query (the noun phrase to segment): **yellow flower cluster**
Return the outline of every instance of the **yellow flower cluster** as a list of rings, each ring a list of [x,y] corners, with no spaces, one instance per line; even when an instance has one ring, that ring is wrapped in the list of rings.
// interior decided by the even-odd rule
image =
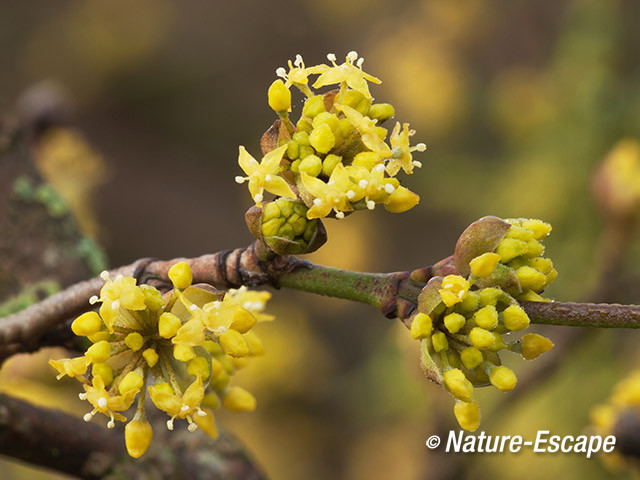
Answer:
[[[625,466],[633,466],[633,462],[627,465],[623,457],[625,446],[623,442],[627,439],[621,438],[620,432],[616,431],[619,423],[625,426],[627,431],[633,431],[640,413],[640,370],[631,371],[628,376],[616,384],[607,403],[597,405],[593,407],[590,414],[591,422],[598,435],[604,437],[610,435],[617,435],[616,449],[612,453],[604,454],[604,460],[609,466],[618,470]],[[631,438],[627,442],[632,443]]]
[[[517,300],[544,300],[539,294],[557,275],[550,260],[540,257],[544,251],[541,241],[551,230],[551,226],[538,220],[510,219],[508,229],[496,243],[497,247],[477,255],[468,264],[469,273],[466,277],[458,274],[432,278],[420,293],[418,312],[412,319],[410,332],[413,338],[422,340],[422,364],[427,374],[445,387],[455,399],[454,413],[461,427],[470,431],[477,430],[480,420],[480,409],[473,396],[475,386],[492,385],[500,391],[509,391],[515,387],[517,379],[513,371],[501,364],[499,352],[508,351],[521,354],[524,358],[530,360],[551,349],[553,345],[551,341],[537,334],[526,334],[516,341],[508,341],[512,332],[525,330],[531,321]]]
[[[362,209],[374,209],[377,204],[383,204],[390,212],[402,212],[414,207],[419,202],[419,197],[401,185],[396,176],[401,170],[410,175],[421,164],[413,159],[413,152],[426,150],[425,144],[410,145],[410,138],[415,132],[406,124],[396,123],[391,132],[380,125],[395,115],[394,106],[384,103],[374,104],[367,82],[380,83],[378,79],[363,71],[362,66],[364,60],[354,52],[350,52],[343,63],[337,65],[335,54],[327,55],[330,63],[307,67],[299,55],[293,63],[289,61],[289,70],[280,67],[276,73],[282,78],[272,84],[268,92],[268,104],[279,114],[277,143],[259,163],[241,145],[238,163],[247,176],[235,177],[238,184],[247,181],[253,199],[259,207],[266,191],[278,196],[293,199],[299,198],[308,206],[307,217],[311,219],[332,215],[343,219],[346,213]],[[291,85],[296,87],[307,96],[300,117],[294,126],[289,117],[291,107]],[[338,88],[322,93],[314,92],[309,85],[309,75],[319,75],[312,88],[320,88],[334,85]]]
[[[49,361],[59,374],[58,378],[68,375],[83,382],[85,392],[79,395],[91,404],[93,410],[84,417],[87,422],[98,412],[109,417],[108,428],[114,428],[115,420],[124,421],[128,420],[121,412],[128,410],[137,398],[136,412],[125,428],[125,439],[129,454],[137,458],[147,450],[152,438],[152,430],[145,413],[145,400],[147,393],[155,406],[169,415],[167,426],[172,431],[175,419],[186,419],[190,432],[199,427],[212,436],[217,436],[213,410],[221,404],[230,411],[249,411],[255,409],[256,401],[250,393],[238,386],[229,386],[231,375],[246,364],[249,358],[264,353],[264,348],[252,329],[256,322],[273,320],[273,316],[262,313],[270,293],[249,291],[245,288],[224,292],[192,286],[192,272],[186,261],[173,266],[168,273],[174,288],[164,295],[149,285],[136,285],[135,278],[119,276],[111,280],[106,272],[102,274],[105,283],[99,295],[90,299],[91,304],[101,303],[99,314],[93,311],[85,313],[72,322],[72,330],[76,335],[87,337],[91,345],[82,357]]]

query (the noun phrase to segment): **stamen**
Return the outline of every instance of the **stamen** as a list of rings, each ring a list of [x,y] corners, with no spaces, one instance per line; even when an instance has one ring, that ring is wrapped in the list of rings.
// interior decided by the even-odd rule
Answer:
[[[172,417],[170,420],[168,420],[166,424],[169,431],[173,431],[174,428],[173,419]]]
[[[375,207],[375,202],[371,200],[369,200],[366,202],[368,210],[373,210]]]
[[[193,304],[189,306],[189,310],[194,311],[198,310],[198,309],[197,305]]]
[[[315,198],[313,202],[316,207],[318,207],[322,205],[323,203],[322,199],[318,198]]]
[[[79,393],[78,395],[79,399],[84,400],[86,400],[88,396],[87,393]]]
[[[197,411],[196,414],[203,417],[207,415],[208,414],[199,407],[197,407]]]
[[[105,270],[100,273],[100,278],[105,281],[109,280],[109,275],[108,271]]]
[[[352,190],[348,190],[347,193],[347,198],[349,199],[353,199],[355,196],[356,195],[354,191]]]
[[[304,65],[302,57],[300,54],[297,54],[294,63],[295,66],[299,68],[303,68]]]
[[[104,397],[100,397],[97,402],[99,407],[101,408],[105,408],[107,405],[107,399]]]
[[[198,427],[196,423],[190,423],[187,428],[189,432],[192,432],[196,431]]]
[[[421,168],[422,167],[422,163],[418,161],[414,161],[413,160],[412,165],[417,168]]]
[[[99,299],[97,295],[94,295],[90,297],[89,302],[92,306],[93,305],[99,301]]]
[[[122,280],[123,276],[123,275],[120,274],[116,276],[115,281],[118,282]]]
[[[245,177],[240,176],[236,176],[235,179],[236,183],[241,184],[245,182]]]
[[[269,174],[268,173],[265,177],[265,181],[268,182],[270,182],[272,180],[272,176]]]
[[[86,422],[90,422],[94,415],[94,414],[95,413],[91,412],[89,413],[88,413],[83,416],[83,420]]]
[[[358,55],[356,51],[350,51],[347,55],[346,59],[352,63],[358,58]]]
[[[331,53],[327,54],[327,59],[332,62],[335,62],[336,60],[336,55],[334,53]]]
[[[185,412],[189,411],[190,407],[187,405],[182,405],[181,409],[181,413],[185,413]]]
[[[114,310],[119,308],[120,306],[120,301],[118,300],[112,301],[111,308],[114,309]]]
[[[426,145],[424,143],[420,143],[415,146],[415,149],[420,152],[424,152],[426,149]]]
[[[376,171],[379,172],[383,172],[385,167],[384,166],[383,164],[379,164],[374,167],[375,172]]]
[[[391,194],[395,191],[395,187],[391,184],[387,183],[384,188],[384,189],[387,194]]]
[[[367,187],[369,183],[367,180],[363,179],[361,180],[360,180],[358,184],[360,188],[364,188],[363,189]]]
[[[286,80],[286,69],[282,67],[280,67],[276,69],[276,75],[282,78],[285,78]]]
[[[258,203],[262,202],[263,198],[263,194],[259,193],[254,196],[254,201]]]
[[[343,219],[345,216],[344,212],[338,211],[335,216],[336,216],[337,219]]]
[[[360,58],[357,62],[357,66],[361,69],[362,69],[362,66],[364,62],[364,58]]]

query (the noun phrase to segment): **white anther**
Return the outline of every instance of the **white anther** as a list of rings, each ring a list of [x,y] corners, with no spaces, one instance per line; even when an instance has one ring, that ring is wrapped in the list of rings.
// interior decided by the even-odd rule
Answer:
[[[84,400],[86,400],[88,395],[86,394],[88,393],[79,393],[78,395],[79,399]]]
[[[414,161],[413,160],[412,165],[417,168],[421,168],[422,167],[422,163],[418,161]]]
[[[368,200],[366,203],[367,207],[369,210],[373,210],[375,207],[375,202],[371,200]]]
[[[174,428],[173,419],[169,419],[166,424],[169,431],[173,431]]]
[[[426,149],[427,148],[425,144],[424,143],[420,143],[415,146],[415,149],[420,152],[424,152]]]
[[[198,427],[197,424],[193,423],[190,423],[187,428],[189,432],[192,432],[196,431]]]
[[[384,189],[387,194],[391,194],[395,191],[395,187],[392,184],[388,183],[387,183],[384,188]]]
[[[181,409],[181,413],[185,413],[185,412],[189,411],[190,407],[187,405],[182,405]]]
[[[360,58],[357,62],[357,66],[361,69],[362,69],[362,66],[364,62],[364,58]]]
[[[97,402],[99,407],[101,408],[105,408],[107,405],[107,399],[104,397],[100,397]]]
[[[120,301],[118,300],[112,301],[111,308],[114,309],[114,310],[119,308],[120,306]]]
[[[100,273],[100,278],[105,281],[107,281],[109,279],[109,275],[108,271],[105,270]]]
[[[254,196],[254,201],[258,203],[262,202],[263,198],[264,198],[263,194],[259,193]]]
[[[380,173],[384,171],[385,167],[384,168],[384,163],[383,165],[382,163],[377,165],[372,169]]]
[[[197,305],[193,304],[189,306],[189,310],[194,311],[198,310],[198,309]]]
[[[321,206],[323,202],[322,199],[318,198],[315,198],[313,202],[316,207],[317,207]]]
[[[113,419],[111,420],[107,423],[107,428],[112,429],[115,427],[115,422]]]
[[[280,67],[276,69],[276,75],[282,78],[285,78],[286,80],[286,72],[285,68],[281,67]]]
[[[338,211],[340,212],[337,212],[335,216],[336,216],[337,219],[343,219],[345,216],[344,212]]]
[[[269,174],[268,173],[265,177],[265,181],[268,182],[272,180],[272,176]]]
[[[118,282],[122,280],[123,276],[123,275],[120,274],[116,276],[115,281]]]
[[[92,306],[93,305],[99,301],[99,299],[97,295],[94,295],[90,297],[89,302]]]
[[[331,53],[327,54],[327,59],[332,62],[335,62],[336,60],[336,55],[334,53]]]
[[[368,185],[369,184],[367,180],[363,179],[361,180],[360,180],[358,184],[360,188],[366,188]]]
[[[297,54],[294,63],[294,65],[299,68],[302,68],[304,63],[303,62],[302,56],[299,54]]]
[[[93,413],[88,413],[84,415],[83,418],[84,421],[87,422],[91,421],[94,415]]]
[[[347,198],[351,200],[352,199],[354,198],[356,194],[355,193],[353,190],[348,190],[346,196],[347,194]]]
[[[347,60],[349,60],[352,64],[358,57],[358,55],[356,51],[350,51],[347,55]]]
[[[196,414],[203,417],[207,415],[207,413],[205,411],[198,407]]]
[[[245,178],[241,176],[236,176],[235,179],[236,183],[241,184],[245,182]]]

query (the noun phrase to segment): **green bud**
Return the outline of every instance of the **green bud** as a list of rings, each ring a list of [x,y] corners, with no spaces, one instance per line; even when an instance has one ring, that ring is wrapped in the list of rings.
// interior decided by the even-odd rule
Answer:
[[[350,106],[363,115],[367,115],[371,106],[371,99],[368,98],[360,92],[355,90],[346,90],[340,97],[339,103]]]
[[[306,100],[305,104],[302,111],[303,116],[313,118],[317,115],[321,113],[326,111],[324,103],[324,99],[322,95],[317,95]]]
[[[337,165],[342,161],[342,157],[334,154],[329,154],[323,159],[322,173],[328,177],[329,177]]]
[[[335,136],[332,131],[328,124],[321,124],[313,130],[309,137],[309,141],[316,151],[322,153],[328,153],[334,146],[336,141]]]
[[[310,145],[309,138],[309,133],[302,131],[304,132],[296,132],[293,136],[293,140],[299,144],[301,146],[308,145],[306,146]]]
[[[299,148],[299,159],[303,159],[310,155],[314,155],[316,153],[314,149],[309,145],[301,145]]]
[[[311,176],[316,177],[319,175],[322,170],[323,165],[322,161],[318,156],[314,155],[309,155],[303,159],[298,167],[300,172],[304,172]]]
[[[299,154],[299,144],[292,140],[288,142],[288,146],[286,152],[286,157],[290,159],[290,160],[294,160],[298,158]]]
[[[368,112],[368,115],[370,118],[377,119],[379,123],[383,122],[388,119],[395,115],[395,111],[394,107],[390,104],[386,103],[382,103],[378,104],[372,104]]]
[[[305,132],[309,133],[312,131],[313,127],[311,123],[307,119],[303,118],[302,118],[297,122],[296,127],[296,131],[301,132]]]

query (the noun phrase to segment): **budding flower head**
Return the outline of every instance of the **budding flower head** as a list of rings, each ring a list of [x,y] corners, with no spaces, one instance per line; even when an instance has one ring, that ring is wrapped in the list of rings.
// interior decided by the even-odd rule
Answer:
[[[423,287],[418,299],[418,312],[412,316],[411,336],[421,340],[421,365],[427,377],[445,388],[455,399],[454,413],[461,427],[471,431],[478,428],[480,417],[478,405],[473,400],[473,388],[491,385],[501,391],[508,391],[516,387],[517,379],[515,373],[502,364],[501,353],[506,352],[520,354],[526,359],[532,359],[552,348],[552,342],[538,334],[524,334],[520,340],[511,341],[511,336],[528,328],[530,320],[520,301],[525,300],[546,301],[540,293],[558,276],[550,259],[542,257],[544,251],[543,240],[551,231],[551,226],[539,220],[529,219],[510,219],[506,221],[495,217],[485,217],[470,225],[459,238],[454,255],[431,267],[430,273],[434,274]],[[417,270],[410,278],[417,282],[424,278]]]
[[[168,276],[175,288],[164,295],[148,285],[136,285],[136,279],[119,276],[111,281],[106,271],[103,277],[105,283],[95,303],[101,302],[100,315],[90,312],[82,315],[71,324],[74,333],[89,337],[93,342],[82,357],[49,361],[62,378],[66,374],[83,382],[84,392],[79,397],[88,401],[93,409],[83,417],[88,422],[99,412],[108,418],[107,426],[112,429],[117,421],[127,422],[127,411],[137,399],[136,414],[125,426],[125,440],[129,454],[136,459],[146,451],[152,439],[151,427],[145,417],[145,393],[148,392],[154,405],[169,415],[168,428],[173,430],[175,421],[186,420],[188,431],[194,431],[200,425],[209,434],[216,436],[217,432],[212,414],[203,403],[206,396],[208,405],[226,405],[232,411],[247,411],[255,409],[256,399],[245,390],[229,385],[236,370],[242,366],[234,360],[241,356],[245,365],[249,359],[264,353],[264,348],[252,329],[257,322],[274,320],[272,316],[262,312],[270,293],[249,291],[245,288],[224,292],[192,286],[192,272],[187,262],[178,262],[168,270]]]

